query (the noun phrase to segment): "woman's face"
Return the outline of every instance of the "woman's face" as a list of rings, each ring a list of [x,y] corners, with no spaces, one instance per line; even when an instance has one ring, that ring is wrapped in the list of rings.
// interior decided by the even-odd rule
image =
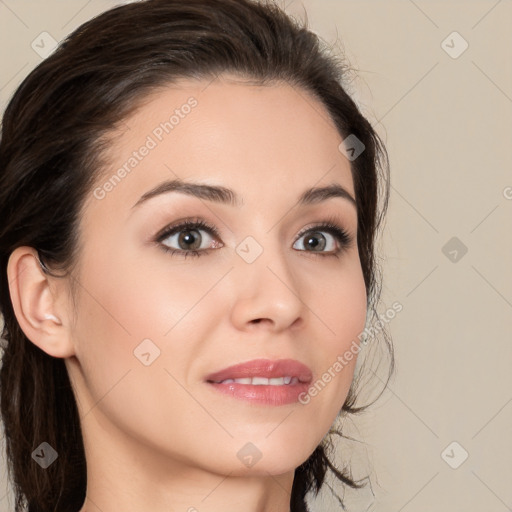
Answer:
[[[186,81],[157,93],[122,125],[108,153],[110,164],[86,200],[81,221],[81,250],[77,275],[77,313],[71,334],[76,356],[65,360],[78,399],[87,454],[107,452],[112,445],[136,448],[137,458],[152,457],[164,466],[178,464],[231,475],[285,474],[304,462],[326,434],[344,402],[352,380],[356,358],[336,365],[363,329],[366,312],[366,294],[357,245],[357,215],[354,203],[341,192],[324,196],[313,193],[298,201],[309,189],[335,185],[355,197],[349,162],[339,148],[341,138],[323,105],[303,90],[286,85],[255,86],[225,78],[212,81]],[[257,381],[216,384],[207,381],[210,375],[231,366],[262,359],[298,361],[309,368],[311,381],[305,384]],[[238,200],[231,203],[222,194],[192,187],[146,195],[166,182],[174,181],[232,190]],[[162,234],[165,227],[201,221],[216,229],[186,226],[170,234]],[[329,221],[348,234],[348,241],[327,227],[314,227]],[[293,376],[297,369],[292,365],[277,368],[280,377]],[[236,374],[237,379],[265,372],[264,367]],[[316,396],[299,393],[317,384]]]

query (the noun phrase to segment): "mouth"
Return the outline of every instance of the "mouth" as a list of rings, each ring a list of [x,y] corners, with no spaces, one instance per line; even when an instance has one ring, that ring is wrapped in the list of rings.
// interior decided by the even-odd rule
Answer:
[[[213,389],[231,397],[266,405],[283,405],[297,402],[301,394],[306,391],[313,377],[310,369],[305,365],[293,359],[270,360],[266,359],[258,359],[226,368],[207,376],[205,380]]]

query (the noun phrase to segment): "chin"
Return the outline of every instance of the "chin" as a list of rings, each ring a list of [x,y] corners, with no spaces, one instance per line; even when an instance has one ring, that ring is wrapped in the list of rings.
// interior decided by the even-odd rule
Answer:
[[[239,476],[248,477],[252,476],[256,477],[269,476],[269,475],[276,476],[286,474],[292,472],[306,460],[298,459],[296,456],[292,457],[288,457],[284,455],[276,456],[274,455],[263,460],[263,457],[251,466],[241,463],[231,463],[226,472],[222,471],[220,472],[224,474],[229,474],[232,476]]]
[[[192,466],[201,467],[209,472],[224,475],[247,477],[253,476],[258,477],[272,475],[276,476],[292,472],[306,460],[316,447],[312,447],[309,451],[305,449],[304,444],[299,444],[293,447],[277,447],[272,443],[267,443],[267,447],[261,447],[262,443],[246,441],[235,441],[233,446],[225,447],[219,454],[209,450],[205,453],[198,453],[188,460]]]
[[[280,441],[277,437],[272,443],[268,440],[254,443],[248,442],[242,444],[236,451],[236,462],[234,470],[236,474],[248,476],[249,475],[259,476],[284,474],[293,471],[304,462],[314,450],[316,446],[312,446],[310,450],[305,449],[304,443],[298,443],[292,446]]]

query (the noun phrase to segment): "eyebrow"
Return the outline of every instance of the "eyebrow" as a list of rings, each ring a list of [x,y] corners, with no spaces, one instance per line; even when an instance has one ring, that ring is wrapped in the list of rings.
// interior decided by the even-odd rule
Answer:
[[[185,182],[180,179],[164,181],[142,195],[138,201],[132,207],[132,209],[157,196],[171,192],[178,192],[202,199],[228,205],[234,206],[240,208],[243,204],[243,200],[238,196],[236,192],[228,188],[221,186],[189,182]],[[305,190],[300,196],[298,200],[298,206],[305,206],[319,203],[331,198],[338,197],[348,200],[353,206],[358,207],[355,198],[343,187],[337,183],[333,183],[326,186],[319,187],[315,187]]]

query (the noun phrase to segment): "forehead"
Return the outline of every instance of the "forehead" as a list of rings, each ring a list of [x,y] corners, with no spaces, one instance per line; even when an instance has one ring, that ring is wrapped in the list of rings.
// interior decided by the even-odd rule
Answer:
[[[279,203],[284,204],[297,198],[306,188],[338,182],[354,197],[350,163],[339,149],[342,138],[323,104],[307,91],[286,83],[256,85],[227,77],[212,80],[187,80],[159,90],[147,97],[135,113],[123,122],[113,138],[106,157],[107,164],[95,186],[105,191],[105,198],[92,207],[129,210],[145,192],[163,180],[178,179],[225,186],[234,190],[245,205],[264,207]]]

